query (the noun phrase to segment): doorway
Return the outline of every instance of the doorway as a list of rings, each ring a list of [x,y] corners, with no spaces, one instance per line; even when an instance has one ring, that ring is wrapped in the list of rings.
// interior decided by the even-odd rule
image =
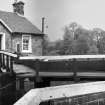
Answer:
[[[5,50],[5,34],[4,33],[0,33],[0,50]]]
[[[0,35],[0,50],[2,50],[2,35]]]

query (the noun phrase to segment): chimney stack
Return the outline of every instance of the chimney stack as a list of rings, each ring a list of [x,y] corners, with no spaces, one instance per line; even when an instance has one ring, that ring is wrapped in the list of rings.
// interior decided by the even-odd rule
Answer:
[[[13,3],[13,12],[19,14],[20,15],[24,15],[24,2],[21,1],[17,2],[17,0]]]

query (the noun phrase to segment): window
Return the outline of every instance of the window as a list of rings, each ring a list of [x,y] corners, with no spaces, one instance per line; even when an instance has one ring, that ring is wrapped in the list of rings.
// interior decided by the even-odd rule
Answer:
[[[23,35],[22,38],[22,52],[26,52],[27,54],[27,52],[31,53],[32,52],[31,43],[31,35]]]

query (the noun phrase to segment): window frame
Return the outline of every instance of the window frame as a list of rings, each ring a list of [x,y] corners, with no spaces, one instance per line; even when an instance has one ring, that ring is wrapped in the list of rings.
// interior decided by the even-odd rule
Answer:
[[[32,37],[31,35],[22,35],[22,52],[25,53],[32,53],[32,41],[31,43],[32,39],[31,41]],[[23,44],[23,40],[25,36],[28,37],[29,37],[29,43],[28,50],[24,50],[23,48],[24,42]]]

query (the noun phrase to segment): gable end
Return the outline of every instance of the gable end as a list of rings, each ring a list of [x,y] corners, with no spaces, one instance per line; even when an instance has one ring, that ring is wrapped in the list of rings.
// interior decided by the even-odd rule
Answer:
[[[12,33],[12,31],[10,27],[1,19],[0,18],[0,22]]]

